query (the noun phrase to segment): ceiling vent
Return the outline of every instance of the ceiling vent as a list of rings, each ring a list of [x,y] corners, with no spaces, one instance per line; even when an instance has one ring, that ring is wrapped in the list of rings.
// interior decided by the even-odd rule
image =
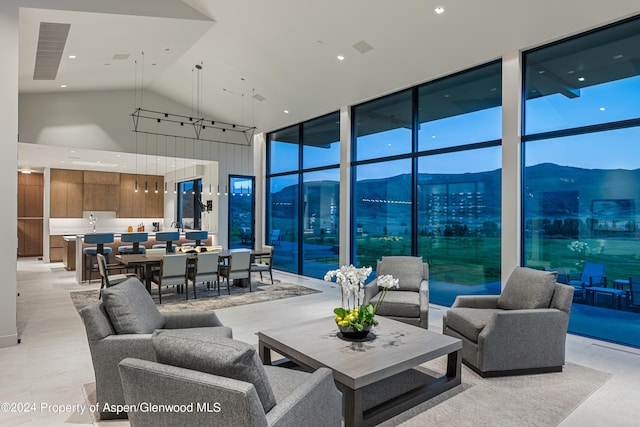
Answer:
[[[70,28],[70,24],[41,22],[40,26],[33,80],[55,80],[57,75],[62,56]]]
[[[355,48],[359,53],[364,54],[368,52],[374,48],[365,41],[363,40],[359,42],[358,42],[351,47]]]
[[[252,98],[258,101],[263,101],[267,99],[265,97],[261,95],[256,93],[256,94],[253,95]]]
[[[129,58],[130,54],[125,54],[119,53],[121,54],[114,54],[112,58],[114,60],[126,60]]]

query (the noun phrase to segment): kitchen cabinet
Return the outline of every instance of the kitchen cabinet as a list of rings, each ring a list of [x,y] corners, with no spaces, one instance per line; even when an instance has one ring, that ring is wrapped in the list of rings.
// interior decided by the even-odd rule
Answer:
[[[82,218],[83,214],[83,200],[84,182],[83,171],[70,170],[52,169],[50,177],[50,218]]]

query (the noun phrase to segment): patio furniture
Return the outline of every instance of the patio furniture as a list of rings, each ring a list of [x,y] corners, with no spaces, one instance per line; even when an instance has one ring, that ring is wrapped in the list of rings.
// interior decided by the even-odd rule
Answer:
[[[600,263],[585,262],[580,279],[570,280],[568,284],[574,288],[574,296],[579,297],[586,300],[587,295],[585,291],[586,287],[601,285],[607,286],[605,272],[605,265]]]
[[[123,360],[119,366],[126,405],[139,406],[144,404],[177,406],[184,405],[185,411],[136,411],[129,415],[132,426],[172,427],[177,426],[271,426],[340,427],[342,423],[342,397],[335,384],[331,370],[322,367],[311,373],[281,367],[263,366],[253,346],[243,342],[216,336],[194,338],[175,331],[157,331],[152,338],[157,362],[131,358]]]
[[[376,314],[417,326],[428,329],[428,310],[429,300],[428,279],[429,273],[428,264],[423,262],[421,257],[401,256],[384,256],[377,264],[376,273],[377,277],[384,275],[390,275],[399,280],[399,289],[388,290],[383,302],[379,307]],[[378,304],[379,298],[383,295],[377,285],[377,280],[373,280],[365,288],[365,296],[362,304]]]
[[[209,335],[218,335],[230,338],[233,334],[230,328],[224,327],[213,311],[169,313],[161,314],[150,296],[140,281],[135,278],[130,278],[120,284],[103,289],[103,299],[82,308],[79,312],[85,327],[96,379],[96,401],[102,404],[107,402],[111,405],[123,405],[125,402],[117,364],[127,357],[156,361],[151,341],[152,332],[157,329],[176,329],[189,330],[190,334]],[[100,418],[105,419],[126,417],[126,413],[103,412],[104,406],[100,405]]]
[[[516,267],[505,285],[501,295],[458,296],[452,306],[443,317],[443,334],[462,339],[463,344],[462,351],[463,362],[482,377],[553,372],[560,372],[565,362],[565,343],[574,290],[571,286],[556,283],[556,273]]]
[[[640,307],[640,277],[629,277],[629,282],[628,305],[630,307]]]
[[[280,245],[281,241],[281,233],[280,229],[275,229],[271,231],[270,238],[271,245],[275,246],[276,245]]]

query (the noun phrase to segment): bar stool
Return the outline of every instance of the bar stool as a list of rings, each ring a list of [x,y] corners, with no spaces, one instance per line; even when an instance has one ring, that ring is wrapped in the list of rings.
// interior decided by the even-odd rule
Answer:
[[[84,235],[84,242],[88,244],[96,244],[96,247],[87,247],[83,249],[85,276],[86,277],[88,271],[89,283],[91,283],[92,277],[92,272],[94,271],[93,264],[94,266],[93,259],[97,253],[103,254],[108,261],[110,253],[112,252],[112,248],[108,247],[104,248],[105,243],[114,243],[114,233],[93,233]],[[90,260],[87,266],[87,258]]]
[[[163,241],[167,243],[163,244],[154,244],[151,248],[165,248],[167,253],[175,252],[176,246],[171,242],[180,240],[180,233],[176,231],[177,232],[157,232],[155,236],[156,241]]]
[[[121,242],[129,243],[133,243],[133,245],[125,245],[117,247],[120,254],[144,254],[146,251],[146,247],[140,245],[140,243],[148,241],[148,233],[144,232],[139,232],[137,233],[125,233],[121,234]]]
[[[208,239],[208,231],[189,231],[191,232],[186,232],[185,237],[186,240],[193,240],[196,242],[190,243],[185,243],[181,246],[191,247],[202,246],[206,246],[206,244],[201,241]]]

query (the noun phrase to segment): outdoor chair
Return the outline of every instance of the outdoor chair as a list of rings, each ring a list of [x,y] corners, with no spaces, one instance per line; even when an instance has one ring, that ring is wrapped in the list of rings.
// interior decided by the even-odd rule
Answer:
[[[151,340],[152,334],[156,329],[180,329],[196,336],[220,335],[231,339],[232,333],[230,328],[224,327],[213,311],[193,311],[174,313],[160,313],[151,297],[141,282],[136,278],[129,278],[125,282],[103,289],[103,299],[82,308],[79,312],[85,327],[95,375],[96,389],[96,401],[100,403],[100,418],[105,419],[126,417],[126,413],[118,414],[103,410],[106,402],[113,406],[125,404],[117,363],[128,357],[156,361]]]
[[[462,362],[483,377],[528,374],[550,372],[560,372],[565,362],[565,343],[574,290],[571,286],[556,283],[557,273],[520,267],[516,267],[505,285],[501,295],[458,296],[452,306],[443,317],[443,333],[462,340]]]
[[[640,277],[629,277],[629,287],[630,287],[628,295],[628,307],[640,307]]]
[[[254,346],[243,342],[218,336],[195,338],[178,332],[162,330],[154,333],[152,340],[157,362],[130,358],[123,360],[119,366],[126,404],[136,408],[143,404],[181,406],[184,411],[136,411],[129,415],[132,426],[149,426],[160,427],[216,425],[221,426],[271,426],[340,427],[342,423],[342,396],[336,387],[331,369],[322,367],[311,373],[283,367],[266,366],[261,363]]]
[[[280,245],[281,241],[281,233],[280,229],[276,229],[272,230],[270,235],[271,245],[275,246],[276,245]]]
[[[421,257],[401,256],[384,256],[377,264],[376,273],[377,277],[384,275],[390,275],[399,280],[399,289],[392,289],[388,290],[381,305],[379,305],[376,314],[417,326],[428,329],[428,315],[429,295],[428,282],[429,272],[427,263],[423,263]],[[377,280],[373,280],[365,288],[363,304],[377,304],[382,294],[377,284]]]
[[[605,265],[600,263],[585,262],[581,276],[579,280],[572,280],[570,279],[568,284],[574,288],[574,297],[586,300],[586,292],[584,288],[601,285],[605,288],[607,285],[605,273]]]

